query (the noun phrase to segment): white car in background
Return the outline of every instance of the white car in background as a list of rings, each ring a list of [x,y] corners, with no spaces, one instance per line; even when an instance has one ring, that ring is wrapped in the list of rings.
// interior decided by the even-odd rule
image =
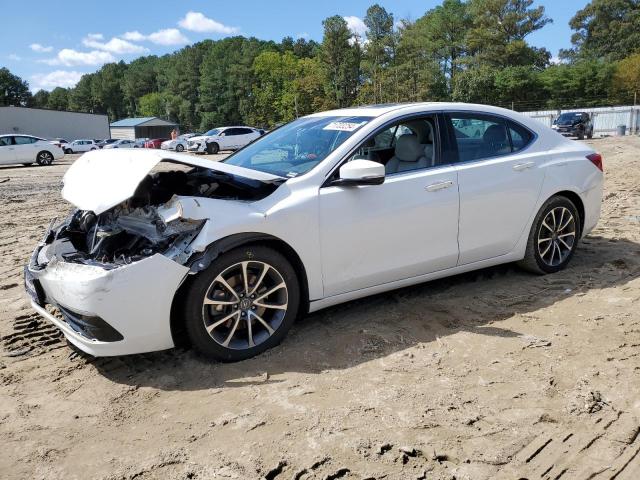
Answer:
[[[177,139],[173,139],[167,140],[162,143],[160,147],[163,150],[169,150],[178,152],[182,152],[188,149],[188,140],[198,135],[189,133],[178,136]]]
[[[191,152],[214,154],[224,150],[237,150],[245,146],[261,136],[260,130],[251,127],[241,126],[234,126],[230,127],[221,127],[210,130],[203,135],[190,138],[188,141],[188,151]]]
[[[136,141],[127,139],[120,139],[112,143],[108,144],[103,147],[103,150],[125,148],[138,148],[136,145]]]
[[[27,135],[0,135],[0,165],[17,164],[27,164],[37,163],[40,165],[50,165],[55,160],[62,158],[64,154],[63,150],[49,140]]]
[[[77,139],[70,143],[64,145],[64,153],[70,154],[77,153],[82,153],[87,152],[92,150],[96,150],[100,148],[98,144],[95,140],[91,139]]]
[[[63,221],[53,226],[36,248],[25,271],[25,285],[34,309],[61,329],[71,343],[95,356],[123,355],[171,348],[182,331],[197,350],[217,360],[234,361],[249,358],[280,343],[298,316],[357,298],[512,261],[537,274],[555,273],[567,267],[581,239],[594,228],[600,215],[603,184],[602,158],[587,145],[568,140],[536,120],[503,108],[459,103],[413,103],[358,107],[312,114],[282,126],[220,162],[159,150],[85,153],[66,172],[62,196],[78,208]],[[468,119],[478,130],[460,130]],[[60,317],[49,312],[47,304],[58,308]]]

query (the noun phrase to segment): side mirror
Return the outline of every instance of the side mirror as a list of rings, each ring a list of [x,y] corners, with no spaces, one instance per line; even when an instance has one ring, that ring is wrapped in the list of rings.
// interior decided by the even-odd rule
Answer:
[[[385,167],[381,164],[370,160],[362,159],[356,159],[342,166],[339,171],[339,179],[335,180],[331,185],[340,186],[377,185],[384,183],[385,177]]]

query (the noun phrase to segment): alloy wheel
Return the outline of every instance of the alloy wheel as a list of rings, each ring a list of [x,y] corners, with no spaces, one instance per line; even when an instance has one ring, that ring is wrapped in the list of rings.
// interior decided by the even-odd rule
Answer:
[[[252,348],[264,342],[275,333],[282,323],[287,312],[288,302],[288,290],[282,275],[272,266],[263,262],[250,260],[237,263],[227,268],[213,280],[204,297],[202,313],[205,329],[214,341],[225,348],[240,350]]]
[[[53,159],[52,155],[50,153],[46,152],[41,152],[38,156],[37,160],[40,165],[49,165],[52,163]]]
[[[576,240],[576,224],[575,219],[570,210],[565,207],[561,206],[551,209],[547,214],[543,220],[538,233],[537,246],[539,255],[541,259],[547,266],[556,267],[562,264],[568,258],[572,251]]]

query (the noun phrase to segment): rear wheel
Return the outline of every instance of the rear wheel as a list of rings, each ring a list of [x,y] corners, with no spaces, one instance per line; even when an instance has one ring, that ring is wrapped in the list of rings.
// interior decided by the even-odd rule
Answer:
[[[300,289],[295,271],[287,260],[278,252],[269,248],[249,245],[232,250],[217,258],[208,268],[197,275],[187,292],[184,304],[184,317],[187,333],[194,347],[206,356],[222,361],[238,361],[252,357],[280,343],[292,325],[297,315],[300,298]]]
[[[528,240],[525,257],[518,265],[532,272],[540,274],[553,273],[563,269],[567,266],[575,251],[580,234],[580,219],[578,211],[574,203],[565,197],[559,196],[554,196],[545,203],[536,216]]]
[[[210,142],[212,143],[207,143],[206,150],[207,148],[207,153],[212,154],[217,154],[219,151],[219,145],[215,142]]]
[[[53,163],[54,158],[52,154],[50,152],[46,151],[41,151],[43,152],[39,152],[36,158],[37,163],[42,166],[49,165]]]

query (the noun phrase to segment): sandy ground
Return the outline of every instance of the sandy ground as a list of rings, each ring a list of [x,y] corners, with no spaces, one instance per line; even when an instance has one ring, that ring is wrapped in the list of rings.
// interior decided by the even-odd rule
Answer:
[[[60,199],[60,179],[73,157],[49,167],[0,167],[0,386],[0,477],[4,479],[327,479],[640,479],[640,154],[640,138],[592,140],[605,159],[606,187],[601,224],[581,244],[568,270],[546,277],[533,276],[508,265],[403,289],[322,311],[300,320],[282,345],[255,359],[235,364],[211,364],[187,349],[128,357],[96,359],[74,354],[54,328],[29,309],[22,287],[22,267],[51,217],[66,214],[70,207]]]

